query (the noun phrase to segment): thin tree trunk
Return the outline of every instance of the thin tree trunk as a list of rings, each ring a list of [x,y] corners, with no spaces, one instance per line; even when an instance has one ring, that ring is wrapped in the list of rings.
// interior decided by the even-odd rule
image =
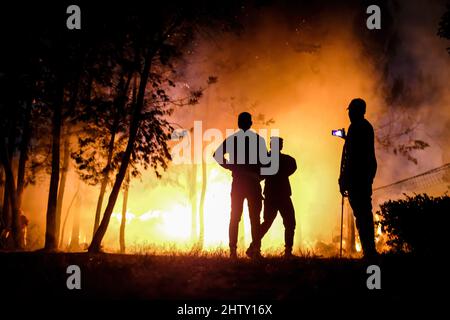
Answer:
[[[61,230],[61,234],[59,244],[59,248],[62,248],[63,246],[65,233],[65,229],[69,214],[74,202],[77,197],[79,193],[79,185],[78,187],[67,209],[67,210],[63,223]]]
[[[102,206],[103,201],[107,185],[108,179],[107,181],[108,177],[107,174],[105,179],[105,173],[101,183],[101,184],[99,196],[97,202],[95,217],[93,231],[93,236],[98,228],[100,222],[100,218]],[[109,155],[109,150],[108,153]]]
[[[11,217],[9,203],[9,190],[6,184],[6,179],[5,182],[5,187],[3,192],[3,196],[2,215],[2,219],[5,228],[11,228]]]
[[[126,176],[123,193],[123,200],[122,213],[120,229],[120,234],[119,238],[120,244],[120,252],[124,254],[126,249],[125,244],[125,233],[126,219],[127,205],[129,188],[130,180],[130,174],[128,169]]]
[[[202,184],[200,200],[199,209],[199,239],[198,243],[199,249],[203,249],[204,243],[205,224],[204,221],[204,206],[206,193],[207,183],[207,164],[202,154]]]
[[[46,219],[45,249],[51,251],[57,248],[57,241],[55,237],[56,233],[56,215],[57,205],[58,189],[60,170],[60,146],[61,124],[61,115],[64,92],[64,88],[61,84],[57,94],[58,96],[55,102],[53,113],[52,134],[52,167],[48,200]]]
[[[76,210],[73,216],[72,228],[72,232],[69,247],[69,251],[79,251],[80,249],[79,237],[80,225],[80,211]]]
[[[61,170],[61,175],[59,188],[58,193],[57,204],[55,225],[55,236],[56,242],[58,245],[59,240],[61,221],[61,215],[64,197],[66,183],[69,166],[70,154],[70,149],[69,138],[66,133],[64,137],[63,148],[63,164]]]
[[[97,202],[94,225],[93,234],[94,235],[99,226],[102,207],[104,197],[106,189],[108,183],[110,167],[114,151],[115,138],[118,127],[119,119],[119,114],[117,113],[111,130],[111,134],[110,141],[108,147],[107,163],[104,169],[102,180],[101,184],[99,197]]]
[[[197,217],[197,164],[193,163],[190,169],[189,178],[189,197],[191,204],[191,239],[193,244],[197,244],[198,240]]]
[[[204,242],[205,225],[204,218],[204,206],[206,194],[207,186],[207,165],[204,153],[205,148],[203,143],[201,157],[202,161],[201,166],[202,164],[202,184],[200,200],[199,209],[199,222],[200,226],[199,237],[199,248],[203,250]],[[206,128],[209,115],[209,108],[210,92],[208,91],[207,95],[206,106],[205,119],[204,124]]]
[[[99,226],[102,207],[105,193],[109,178],[110,168],[114,152],[115,140],[116,134],[119,128],[119,124],[121,112],[119,111],[123,110],[126,101],[126,97],[129,87],[132,76],[129,72],[125,87],[123,88],[115,102],[116,109],[113,123],[111,129],[111,135],[110,140],[108,146],[107,163],[104,169],[101,183],[100,192],[97,202],[94,224],[93,235],[94,235]]]
[[[93,239],[89,248],[89,252],[93,253],[101,251],[101,243],[108,227],[111,216],[113,210],[125,176],[133,149],[140,123],[141,114],[144,103],[145,91],[149,76],[151,64],[152,55],[148,54],[146,58],[143,71],[140,79],[139,90],[136,103],[135,103],[130,125],[129,136],[126,149],[122,157],[122,161],[118,172],[116,176],[116,179],[109,197],[107,206],[104,212],[102,220],[99,227],[94,235]]]

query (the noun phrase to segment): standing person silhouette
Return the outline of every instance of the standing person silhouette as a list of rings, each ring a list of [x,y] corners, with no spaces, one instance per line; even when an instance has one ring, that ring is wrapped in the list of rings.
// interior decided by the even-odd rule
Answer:
[[[275,150],[280,150],[279,159],[279,167],[278,171],[275,175],[267,176],[265,180],[264,193],[264,220],[260,228],[260,235],[261,240],[270,228],[279,210],[285,229],[285,258],[293,257],[292,252],[294,237],[294,233],[296,224],[294,207],[291,198],[291,188],[289,180],[289,176],[293,174],[297,168],[296,162],[294,158],[286,154],[282,154],[281,151],[283,148],[283,139],[279,137],[271,137],[270,145],[271,147],[271,152],[278,152]]]
[[[343,149],[341,163],[341,170],[339,180],[339,185],[342,196],[348,196],[356,221],[358,231],[364,255],[367,258],[373,258],[377,253],[375,246],[375,242],[374,225],[371,200],[372,192],[372,184],[376,173],[377,167],[374,144],[374,131],[372,125],[364,117],[366,110],[366,104],[364,100],[358,98],[352,100],[348,107],[348,113],[351,124],[350,124]]]
[[[260,257],[260,238],[259,234],[260,220],[260,215],[262,207],[262,193],[260,181],[263,179],[260,170],[262,166],[261,157],[263,155],[267,156],[267,149],[265,140],[260,136],[250,129],[252,125],[251,113],[243,112],[238,117],[238,124],[239,130],[223,141],[214,154],[215,160],[224,168],[232,171],[231,206],[231,214],[229,228],[229,238],[230,258],[237,258],[237,251],[238,227],[241,219],[243,208],[243,201],[247,199],[251,226],[252,242],[246,253],[252,258],[256,258]],[[228,153],[228,160],[224,157]]]

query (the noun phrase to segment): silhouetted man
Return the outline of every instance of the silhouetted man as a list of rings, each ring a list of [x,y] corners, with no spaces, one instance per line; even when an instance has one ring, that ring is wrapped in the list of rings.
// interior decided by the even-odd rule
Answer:
[[[371,199],[372,191],[372,184],[376,173],[377,167],[374,145],[374,131],[372,126],[364,117],[366,110],[366,104],[364,100],[358,98],[351,101],[348,108],[348,112],[351,123],[348,129],[348,133],[345,139],[341,162],[341,171],[339,179],[340,192],[344,196],[348,195],[349,201],[356,219],[356,224],[365,257],[372,257],[376,255],[374,228]]]
[[[214,154],[215,160],[223,167],[232,171],[233,178],[231,192],[231,214],[229,228],[229,237],[230,257],[235,258],[236,256],[239,223],[241,219],[243,208],[243,201],[247,199],[251,226],[252,242],[250,246],[251,250],[247,250],[247,254],[252,257],[260,257],[260,239],[259,235],[260,219],[260,215],[262,207],[262,198],[260,181],[262,180],[261,171],[262,164],[261,160],[261,156],[267,156],[267,149],[265,141],[261,136],[250,130],[252,123],[251,115],[247,112],[243,112],[238,117],[238,126],[240,130],[227,138],[218,148]],[[224,158],[227,153],[228,159]]]
[[[261,240],[270,228],[279,210],[285,229],[285,257],[292,257],[292,252],[294,237],[295,225],[296,227],[295,214],[293,204],[291,200],[291,188],[289,180],[289,176],[293,174],[297,168],[296,162],[294,158],[288,155],[281,153],[283,146],[283,139],[278,137],[272,137],[270,142],[271,152],[277,152],[273,150],[279,150],[279,167],[278,171],[275,175],[267,176],[265,180],[264,195],[264,220],[260,228]]]

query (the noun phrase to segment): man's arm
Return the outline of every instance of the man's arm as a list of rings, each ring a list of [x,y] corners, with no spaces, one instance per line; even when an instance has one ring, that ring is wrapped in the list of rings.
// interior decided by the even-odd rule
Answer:
[[[272,165],[271,160],[272,162],[271,152],[268,151],[265,139],[261,136],[257,134],[257,150],[258,154],[257,154],[259,170],[260,170],[260,174],[259,179],[262,180],[266,178],[267,174],[264,170],[270,170],[270,169]]]
[[[347,195],[348,187],[348,179],[347,174],[348,176],[347,169],[348,171],[347,165],[348,149],[347,151],[348,146],[348,142],[351,138],[351,131],[349,127],[347,134],[345,138],[345,142],[343,147],[341,156],[340,173],[338,181],[340,193],[345,197]]]
[[[214,158],[219,165],[226,169],[231,170],[230,166],[228,163],[228,162],[225,157],[226,151],[226,140],[224,140],[221,144],[216,150],[213,155]]]
[[[289,176],[293,174],[297,169],[297,166],[296,161],[293,157],[289,156],[289,161],[287,163],[286,171],[286,175]]]
[[[375,139],[374,130],[372,126],[370,126],[369,137],[369,144],[368,154],[369,158],[368,161],[369,163],[370,177],[373,183],[373,180],[376,174],[377,168],[377,164],[375,152]]]

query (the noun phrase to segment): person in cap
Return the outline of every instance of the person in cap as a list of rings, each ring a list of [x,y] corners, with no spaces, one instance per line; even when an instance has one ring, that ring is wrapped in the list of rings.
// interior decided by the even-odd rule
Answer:
[[[372,192],[372,185],[377,169],[377,164],[374,145],[374,129],[367,119],[365,119],[366,108],[366,104],[363,99],[357,98],[351,101],[348,107],[348,114],[351,122],[346,136],[341,159],[341,167],[339,181],[340,192],[344,197],[348,196],[349,202],[354,214],[363,252],[365,257],[370,258],[376,256],[374,225],[371,200]]]

